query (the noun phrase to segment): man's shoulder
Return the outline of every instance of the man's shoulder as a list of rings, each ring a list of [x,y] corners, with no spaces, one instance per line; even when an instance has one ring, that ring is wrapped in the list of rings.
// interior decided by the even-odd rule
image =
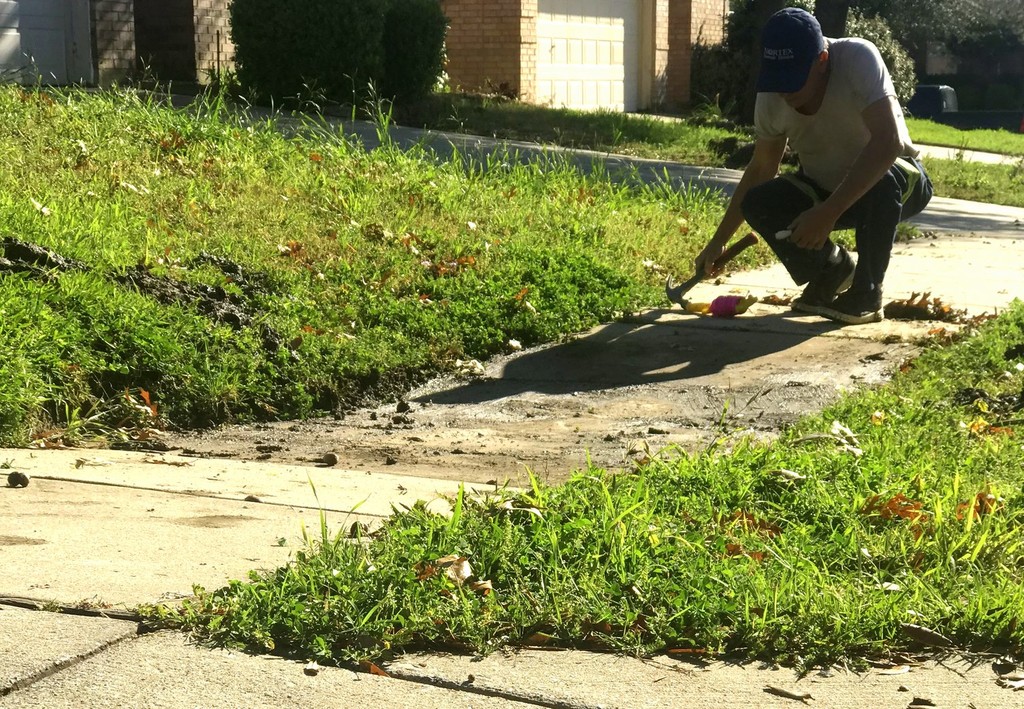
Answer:
[[[880,57],[880,53],[876,45],[869,40],[855,37],[845,37],[841,38],[828,40],[828,48],[830,56],[843,58],[844,57]]]

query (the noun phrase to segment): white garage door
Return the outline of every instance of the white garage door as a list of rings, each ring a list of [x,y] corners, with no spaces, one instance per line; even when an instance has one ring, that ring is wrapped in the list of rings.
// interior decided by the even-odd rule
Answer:
[[[637,110],[639,99],[641,28],[641,0],[539,0],[537,34],[537,84],[538,102],[558,107],[585,109]]]
[[[91,81],[92,77],[88,11],[88,0],[0,0],[0,67],[5,70],[26,69],[25,81],[33,82],[40,78],[44,83],[57,84]]]

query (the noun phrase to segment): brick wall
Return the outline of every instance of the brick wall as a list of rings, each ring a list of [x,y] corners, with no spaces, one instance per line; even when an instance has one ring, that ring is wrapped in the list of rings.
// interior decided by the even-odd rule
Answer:
[[[195,32],[195,65],[198,73],[197,80],[205,82],[217,73],[234,67],[234,47],[231,41],[230,24],[230,15],[228,9],[229,0],[195,0],[194,22]]]
[[[719,44],[725,40],[725,21],[728,10],[728,0],[691,0],[691,44]]]
[[[446,71],[453,88],[469,90],[494,90],[519,95],[531,90],[533,71],[528,74],[528,81],[524,82],[523,67],[530,60],[531,51],[535,62],[536,48],[535,22],[529,22],[529,8],[536,17],[536,0],[441,0],[442,8],[449,21],[449,28],[446,40]],[[524,25],[533,25],[533,37],[523,35]]]
[[[689,104],[690,98],[692,49],[696,43],[717,44],[724,39],[726,14],[728,9],[728,0],[670,0],[668,18],[669,47],[667,59],[666,102],[670,108],[678,108]]]
[[[92,23],[93,64],[96,68],[98,84],[108,85],[129,76],[134,71],[136,54],[134,20],[134,0],[92,0],[91,5]]]

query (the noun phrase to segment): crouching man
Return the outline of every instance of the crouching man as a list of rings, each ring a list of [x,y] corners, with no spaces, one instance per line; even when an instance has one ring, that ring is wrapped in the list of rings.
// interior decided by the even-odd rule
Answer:
[[[697,272],[708,272],[744,220],[769,243],[796,283],[807,286],[791,306],[796,311],[816,314],[847,325],[875,322],[883,319],[882,288],[899,222],[920,212],[931,198],[932,188],[911,140],[891,77],[875,45],[856,38],[826,39],[812,14],[789,7],[771,16],[762,33],[763,54],[755,101],[755,150],[715,234],[696,259]],[[830,233],[837,229],[855,229],[857,264],[847,251],[831,241]],[[798,173],[778,175],[787,142],[799,159]]]

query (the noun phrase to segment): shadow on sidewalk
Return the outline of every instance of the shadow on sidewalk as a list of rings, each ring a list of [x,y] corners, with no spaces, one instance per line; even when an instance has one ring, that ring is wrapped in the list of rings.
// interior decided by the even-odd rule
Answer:
[[[754,367],[757,359],[785,352],[817,336],[842,327],[833,322],[797,320],[788,313],[729,320],[701,317],[661,320],[668,310],[647,311],[639,320],[605,325],[576,340],[515,355],[489,367],[488,377],[419,397],[418,401],[439,404],[481,403],[526,392],[560,395],[685,380],[692,384],[706,378],[708,385],[721,385],[727,367],[743,363]]]

